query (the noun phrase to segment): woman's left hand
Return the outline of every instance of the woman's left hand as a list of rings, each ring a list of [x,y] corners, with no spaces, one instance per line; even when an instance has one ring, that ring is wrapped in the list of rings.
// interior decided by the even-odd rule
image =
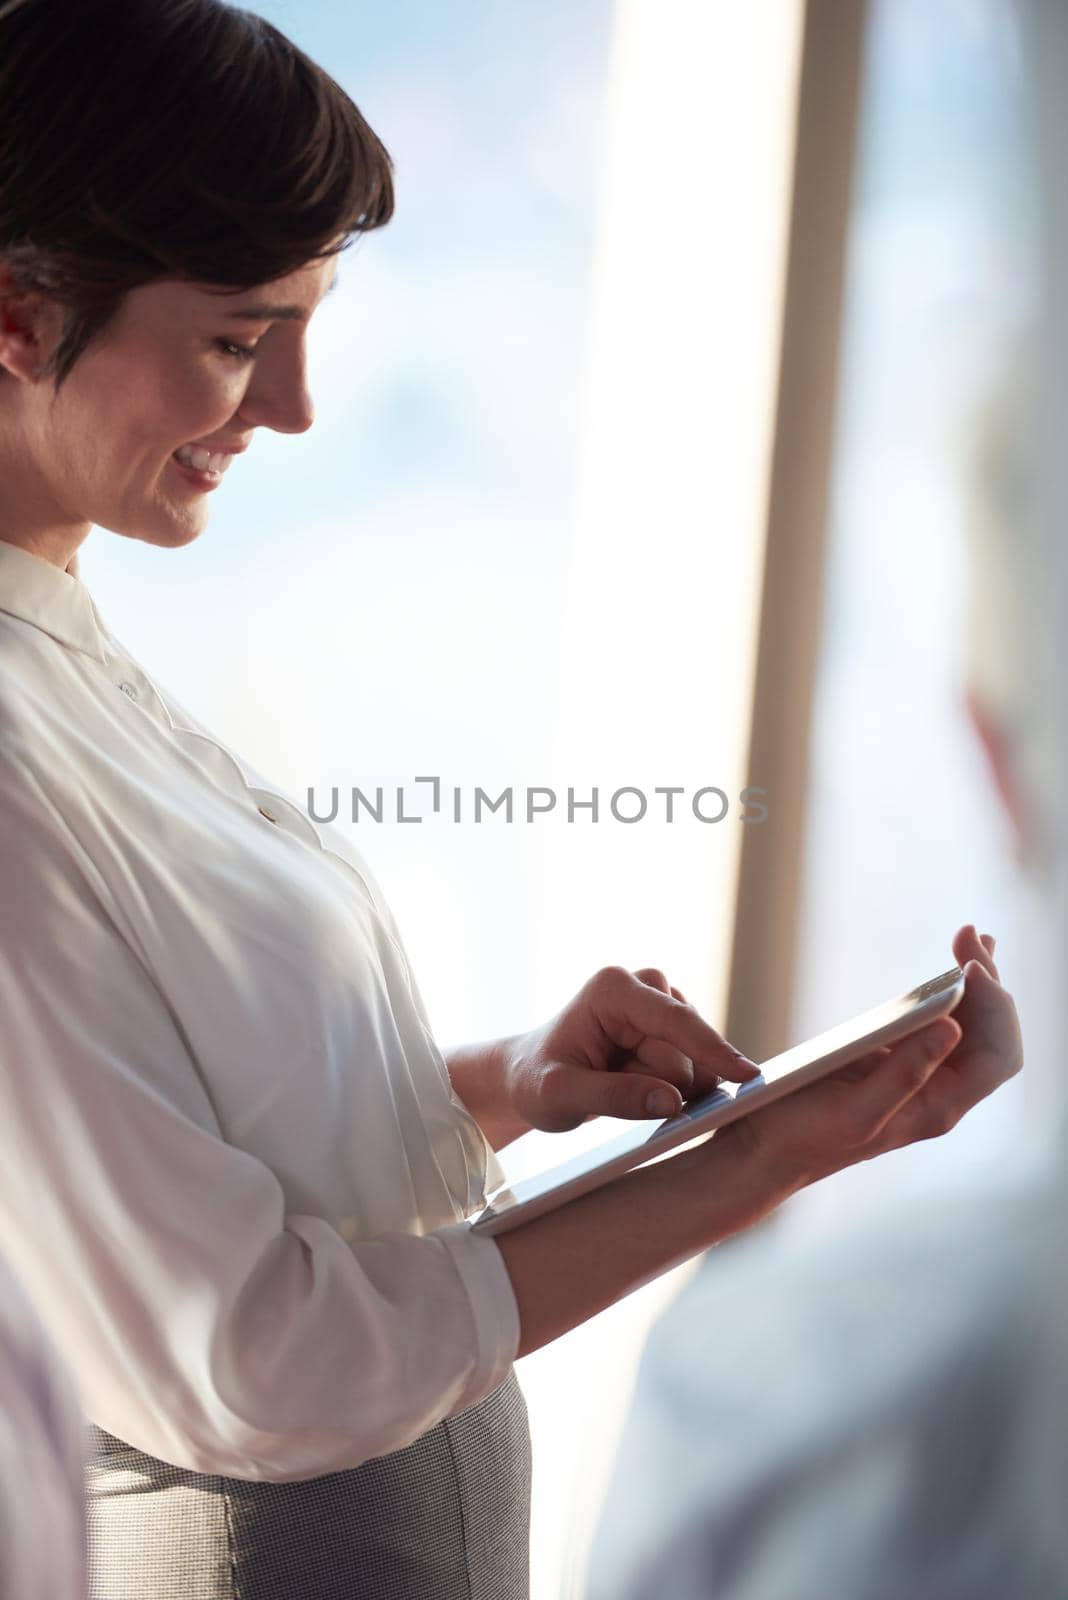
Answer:
[[[913,1073],[905,1078],[906,1092],[883,1105],[881,1094],[894,1087],[893,1058],[910,1066],[910,1039],[877,1049],[789,1096],[757,1110],[719,1130],[712,1141],[722,1151],[732,1148],[752,1171],[781,1175],[784,1195],[856,1163],[948,1133],[966,1113],[1022,1069],[1024,1050],[1013,996],[1002,988],[994,958],[994,940],[970,924],[960,928],[952,941],[953,954],[965,977],[964,995],[950,1016],[957,1039],[936,1058],[912,1057]]]
[[[596,1115],[632,1119],[664,1117],[678,1113],[684,1101],[712,1091],[722,1077],[739,1083],[757,1075],[758,1068],[720,1036],[658,969],[646,968],[631,972],[622,967],[607,967],[597,972],[553,1020],[511,1042],[505,1070],[505,1093],[511,1109],[532,1129],[566,1131]]]

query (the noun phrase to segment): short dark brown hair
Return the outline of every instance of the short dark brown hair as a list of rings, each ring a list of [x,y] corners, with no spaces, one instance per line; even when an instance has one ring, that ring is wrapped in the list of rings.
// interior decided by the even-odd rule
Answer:
[[[269,21],[223,0],[0,0],[0,257],[20,291],[35,289],[52,295],[64,310],[62,337],[42,370],[58,391],[88,344],[103,333],[131,288],[159,279],[183,279],[234,291],[272,281],[348,246],[353,236],[386,225],[393,213],[393,165],[388,152],[344,90]]]

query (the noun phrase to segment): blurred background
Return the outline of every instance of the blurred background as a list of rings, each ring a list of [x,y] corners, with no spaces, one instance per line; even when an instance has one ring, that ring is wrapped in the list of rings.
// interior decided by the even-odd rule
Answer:
[[[82,574],[114,632],[180,700],[301,802],[328,812],[331,792],[396,913],[440,1044],[516,1033],[548,1018],[602,964],[658,965],[731,1041],[760,1059],[952,966],[951,935],[965,921],[996,935],[1003,983],[1017,995],[1029,1067],[945,1138],[848,1171],[793,1200],[765,1225],[805,1239],[861,1206],[887,1212],[909,1191],[943,1195],[1026,1163],[1053,1127],[1061,1095],[1052,1020],[1055,779],[1042,729],[1058,688],[1033,557],[1036,437],[1032,354],[1041,336],[1042,252],[1028,30],[1043,9],[1006,0],[875,0],[846,7],[793,0],[513,0],[506,6],[445,0],[261,0],[258,6],[346,87],[395,158],[398,211],[389,228],[352,246],[308,336],[316,425],[302,438],[263,434],[217,495],[204,536],[171,556],[97,531],[82,550]],[[534,1434],[533,1596],[576,1595],[646,1330],[693,1268],[669,1275],[519,1365]],[[564,1136],[530,1135],[502,1153],[511,1177],[549,1164],[612,1131],[604,1122]],[[475,789],[515,793],[515,813],[472,816]],[[384,820],[349,814],[351,788],[385,792]],[[526,821],[527,786],[554,790],[556,809]],[[762,788],[767,820],[743,820],[745,787]],[[726,1329],[709,1331],[710,1355],[731,1349]]]

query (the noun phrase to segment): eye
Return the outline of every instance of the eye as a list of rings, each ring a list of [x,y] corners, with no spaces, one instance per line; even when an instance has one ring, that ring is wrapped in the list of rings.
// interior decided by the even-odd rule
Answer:
[[[219,339],[215,341],[217,346],[234,360],[248,361],[254,358],[256,346],[246,346]]]

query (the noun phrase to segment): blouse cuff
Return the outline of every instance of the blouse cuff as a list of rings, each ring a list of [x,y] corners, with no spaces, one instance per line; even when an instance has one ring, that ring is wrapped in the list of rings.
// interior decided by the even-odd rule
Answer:
[[[474,1232],[469,1224],[465,1222],[437,1229],[434,1234],[447,1249],[468,1296],[475,1332],[476,1361],[457,1411],[465,1409],[491,1393],[504,1382],[517,1355],[521,1332],[516,1299],[503,1257],[492,1237]]]

